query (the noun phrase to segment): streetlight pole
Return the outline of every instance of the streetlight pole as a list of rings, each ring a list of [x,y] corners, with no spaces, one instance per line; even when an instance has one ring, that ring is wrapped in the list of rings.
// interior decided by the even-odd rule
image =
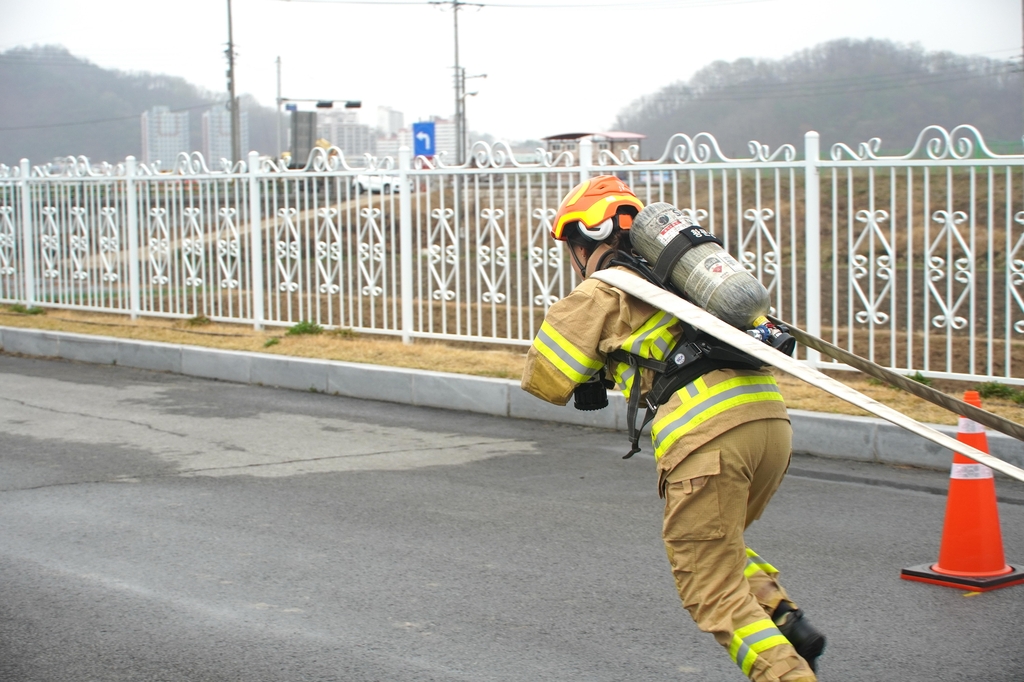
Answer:
[[[236,96],[235,79],[233,34],[231,0],[227,0],[228,22],[228,46],[227,50],[228,62],[228,84],[230,103],[230,115],[232,160],[233,164],[241,160],[241,150],[239,104]]]
[[[466,76],[464,67],[461,72],[461,86],[462,90],[461,103],[461,107],[462,135],[461,139],[463,152],[467,154],[470,147],[469,142],[469,137],[468,122],[466,114],[466,105],[465,101],[467,97],[476,96],[478,92],[465,92],[465,84],[467,80],[479,78],[486,79],[488,74],[482,74]]]
[[[276,157],[281,159],[282,149],[282,132],[281,128],[282,120],[281,108],[282,104],[281,89],[281,58],[279,55],[276,59],[277,91],[276,103],[277,107],[276,127],[277,147]]]

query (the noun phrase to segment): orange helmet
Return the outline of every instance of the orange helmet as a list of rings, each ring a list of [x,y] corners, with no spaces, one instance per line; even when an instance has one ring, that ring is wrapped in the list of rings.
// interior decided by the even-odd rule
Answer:
[[[627,185],[614,176],[605,175],[591,178],[574,187],[563,199],[556,214],[551,236],[556,240],[565,241],[567,227],[577,221],[581,232],[595,241],[602,241],[610,235],[616,222],[614,218],[618,215],[618,227],[628,230],[631,226],[633,215],[643,209],[644,205]],[[623,212],[619,209],[630,207],[633,211]]]

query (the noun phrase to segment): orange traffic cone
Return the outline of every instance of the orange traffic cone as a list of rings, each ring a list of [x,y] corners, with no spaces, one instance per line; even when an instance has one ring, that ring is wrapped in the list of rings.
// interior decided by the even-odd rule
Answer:
[[[1024,567],[1005,564],[993,475],[991,469],[958,453],[954,453],[943,533],[938,562],[903,568],[900,578],[959,588],[968,587],[975,591],[987,591],[1024,583]],[[961,416],[956,440],[988,453],[987,438],[983,425]],[[982,406],[977,391],[966,391],[964,401],[978,407]]]

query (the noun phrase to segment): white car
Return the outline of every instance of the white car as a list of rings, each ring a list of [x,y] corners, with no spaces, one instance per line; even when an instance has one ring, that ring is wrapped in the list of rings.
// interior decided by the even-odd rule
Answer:
[[[375,192],[391,193],[399,190],[401,186],[399,177],[391,175],[378,175],[362,174],[353,178],[352,185],[353,189],[358,193]],[[411,179],[408,185],[409,189],[413,189]]]

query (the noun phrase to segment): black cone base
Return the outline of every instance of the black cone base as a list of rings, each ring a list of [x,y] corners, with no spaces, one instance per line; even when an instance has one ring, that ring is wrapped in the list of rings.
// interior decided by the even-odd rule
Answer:
[[[905,568],[901,570],[901,579],[916,581],[956,588],[969,588],[974,591],[981,592],[998,589],[1024,583],[1024,567],[1010,564],[1011,572],[1004,575],[983,577],[955,576],[937,572],[932,569],[935,563],[928,563]]]

